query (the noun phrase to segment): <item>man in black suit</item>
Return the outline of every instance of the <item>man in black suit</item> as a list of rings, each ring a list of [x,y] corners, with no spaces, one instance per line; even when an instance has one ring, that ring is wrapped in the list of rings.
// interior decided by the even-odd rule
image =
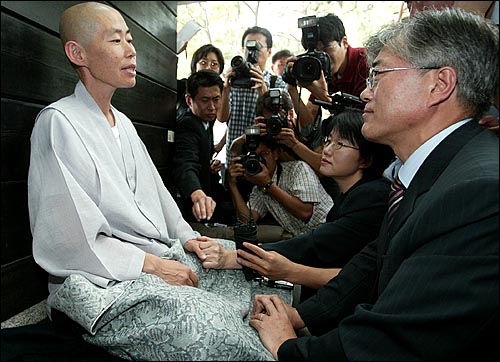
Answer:
[[[189,110],[178,121],[176,129],[175,152],[173,161],[174,165],[173,173],[180,196],[180,207],[184,217],[194,229],[200,231],[197,225],[201,227],[204,235],[208,235],[206,228],[196,223],[209,221],[219,223],[230,224],[234,222],[235,214],[230,195],[219,182],[220,178],[218,172],[221,167],[220,161],[211,159],[214,153],[213,132],[211,125],[216,118],[220,102],[223,82],[218,73],[211,70],[201,70],[194,73],[187,79],[186,100]]]
[[[344,267],[341,272],[314,296],[294,309],[275,296],[256,296],[251,325],[256,328],[265,346],[278,360],[420,360],[465,359],[481,360],[498,358],[499,260],[499,143],[496,134],[482,128],[477,121],[490,105],[498,85],[498,28],[493,22],[459,9],[437,10],[422,11],[399,23],[390,24],[368,40],[366,46],[371,67],[366,88],[360,95],[366,103],[362,133],[368,139],[391,146],[401,162],[394,176],[402,185],[402,193],[394,187],[400,204],[391,204],[378,238],[369,244]],[[306,326],[313,335],[297,338],[295,330]]]

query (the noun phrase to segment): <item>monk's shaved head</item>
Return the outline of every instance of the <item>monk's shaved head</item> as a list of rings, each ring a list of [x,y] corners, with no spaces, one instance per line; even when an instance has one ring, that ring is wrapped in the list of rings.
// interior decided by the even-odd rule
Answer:
[[[118,13],[118,11],[107,5],[95,2],[88,2],[75,5],[65,10],[60,20],[59,28],[61,41],[63,46],[69,41],[74,41],[85,47],[89,45],[94,37],[97,33],[102,25],[101,18],[108,16],[110,12]]]

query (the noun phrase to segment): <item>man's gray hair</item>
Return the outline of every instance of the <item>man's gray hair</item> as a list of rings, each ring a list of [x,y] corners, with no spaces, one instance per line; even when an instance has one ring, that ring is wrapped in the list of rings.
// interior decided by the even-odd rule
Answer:
[[[498,70],[499,30],[497,25],[492,21],[458,8],[449,8],[441,10],[427,10],[418,12],[413,16],[405,19],[398,23],[390,24],[380,30],[364,43],[367,50],[368,64],[372,64],[382,48],[415,67],[440,67],[449,66],[455,69],[457,73],[457,95],[464,108],[471,111],[476,116],[482,115],[492,105],[499,81]]]

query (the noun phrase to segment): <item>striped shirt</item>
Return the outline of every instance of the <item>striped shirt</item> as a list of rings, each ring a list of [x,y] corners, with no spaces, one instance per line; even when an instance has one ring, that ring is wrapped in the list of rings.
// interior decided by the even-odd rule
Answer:
[[[229,165],[232,158],[229,150],[233,140],[243,135],[246,127],[253,126],[256,115],[256,107],[258,96],[258,91],[254,89],[237,88],[231,87],[229,96],[230,108],[230,117],[227,124],[226,155],[226,165]],[[286,92],[288,92],[287,84],[278,76],[275,83],[275,87],[281,89]],[[267,70],[264,70],[264,80],[268,89],[270,86],[270,81],[272,73]]]
[[[261,219],[269,212],[283,228],[294,236],[315,228],[326,221],[327,214],[333,206],[332,198],[328,194],[323,187],[318,177],[312,168],[306,162],[299,160],[294,161],[282,162],[282,172],[278,181],[276,171],[271,179],[277,184],[277,186],[289,194],[298,198],[304,202],[309,202],[314,204],[313,214],[308,222],[306,223],[293,215],[282,205],[267,194],[264,194],[256,185],[253,189],[247,206],[258,213]]]

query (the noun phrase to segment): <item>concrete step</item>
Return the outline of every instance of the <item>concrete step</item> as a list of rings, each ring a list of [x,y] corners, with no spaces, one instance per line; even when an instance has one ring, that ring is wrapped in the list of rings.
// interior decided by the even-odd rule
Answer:
[[[47,317],[46,306],[46,300],[44,300],[23,311],[1,323],[1,329],[14,327],[38,323]]]

